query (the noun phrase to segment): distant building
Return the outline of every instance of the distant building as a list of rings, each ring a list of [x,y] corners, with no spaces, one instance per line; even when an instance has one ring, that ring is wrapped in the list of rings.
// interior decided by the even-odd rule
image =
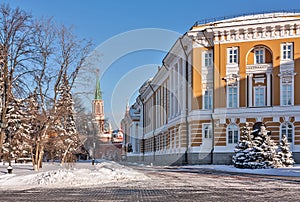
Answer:
[[[93,118],[95,123],[97,124],[99,133],[98,136],[99,136],[101,141],[104,142],[110,142],[111,140],[111,133],[112,131],[110,123],[105,120],[104,107],[104,102],[102,99],[102,94],[100,86],[100,82],[98,78],[97,79],[96,83],[95,96],[93,102]]]
[[[100,87],[100,82],[98,78],[96,82],[95,96],[93,102],[93,127],[95,126],[97,129],[94,137],[93,138],[93,147],[91,153],[95,156],[93,157],[97,159],[101,158],[109,160],[120,161],[122,156],[122,146],[123,136],[122,131],[113,131],[109,122],[105,119],[104,108],[104,102],[102,99],[102,93]]]
[[[139,161],[157,164],[172,164],[197,163],[230,164],[234,149],[240,138],[240,129],[247,122],[252,126],[257,122],[264,122],[272,134],[272,138],[279,142],[283,135],[287,135],[296,163],[300,161],[300,95],[297,87],[300,83],[300,13],[264,13],[208,22],[198,22],[185,34],[178,39],[163,60],[162,65],[152,80],[147,81],[140,89],[140,94],[122,121],[122,127],[126,137],[126,141],[131,143],[133,147],[133,152],[127,154],[127,160],[132,161]]]

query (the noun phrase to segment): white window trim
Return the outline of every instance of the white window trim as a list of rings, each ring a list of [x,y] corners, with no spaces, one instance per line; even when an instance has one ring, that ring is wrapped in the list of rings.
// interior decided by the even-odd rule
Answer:
[[[233,145],[238,144],[238,143],[240,139],[240,129],[238,125],[234,123],[232,123],[228,125],[226,129],[226,144],[229,145]],[[229,136],[228,131],[229,133],[229,127],[233,125],[237,127],[238,135],[238,142],[236,143],[234,143],[234,135],[233,133],[233,138],[232,136],[233,140],[233,143],[229,143]]]
[[[283,106],[293,106],[294,104],[293,85],[292,83],[288,84],[288,85],[290,85],[291,87],[291,104],[284,104],[283,101],[283,86],[287,84],[285,84],[281,83],[280,88],[280,105]]]
[[[202,98],[202,109],[205,110],[212,110],[213,101],[213,90],[211,89],[204,89],[202,95],[203,95]],[[208,91],[211,93],[211,105],[212,107],[210,109],[206,109],[205,106],[205,97],[206,99],[205,92]]]
[[[283,96],[282,91],[283,82],[281,81],[283,81],[283,77],[281,75],[280,77],[280,106],[293,106],[294,104],[294,93],[295,95],[294,91],[295,93],[294,88],[294,77],[293,75],[291,79],[292,79],[291,85],[292,87],[291,105],[283,105],[282,99],[283,101],[282,96]]]
[[[289,149],[292,149],[295,141],[294,137],[295,135],[295,128],[294,124],[288,121],[286,122],[281,123],[280,128],[280,142],[282,139],[282,134],[283,136],[282,131],[282,126],[285,125],[290,124],[292,127],[292,142],[288,142],[292,145],[289,145],[292,147]],[[286,133],[285,135],[287,136]]]
[[[253,88],[254,96],[254,101],[253,99],[254,103],[254,107],[265,107],[266,105],[266,86],[256,86]],[[262,106],[257,106],[256,103],[256,96],[255,89],[257,89],[258,88],[263,88],[264,90],[264,105]]]
[[[294,47],[293,43],[289,42],[287,43],[282,43],[281,46],[281,60],[284,61],[290,61],[294,60],[294,49],[293,51]],[[284,51],[283,48],[285,46],[289,46],[287,45],[291,45],[291,58],[285,59],[282,57],[284,56],[283,51]]]
[[[201,141],[206,140],[210,140],[214,137],[211,136],[213,136],[212,133],[213,133],[212,128],[212,124],[210,123],[203,123],[202,126],[202,138],[203,140]],[[210,131],[210,135],[209,136],[211,137],[205,138],[205,126],[208,126]]]
[[[213,59],[214,55],[213,57],[213,51],[211,50],[205,50],[207,51],[203,51],[202,54],[202,67],[212,67],[213,65],[213,61],[214,63]],[[211,54],[211,65],[206,66],[205,63],[205,55],[207,54]]]
[[[227,64],[238,64],[239,62],[239,47],[229,47],[231,48],[227,48]],[[235,62],[230,62],[230,50],[235,51],[233,50],[237,50],[237,61]]]
[[[258,47],[254,49],[254,64],[264,64],[266,62],[265,59],[266,49],[263,47]],[[261,63],[257,63],[256,58],[255,50],[256,51],[257,50],[263,50],[263,62]]]
[[[227,99],[227,108],[239,108],[239,80],[237,80],[237,85],[235,86],[228,85],[228,81],[226,85],[227,89],[226,93]],[[236,87],[237,89],[237,106],[235,107],[230,107],[229,104],[229,87]]]

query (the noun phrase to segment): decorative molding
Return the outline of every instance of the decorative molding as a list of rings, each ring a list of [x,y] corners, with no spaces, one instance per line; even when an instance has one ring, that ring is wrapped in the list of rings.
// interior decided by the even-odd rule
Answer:
[[[264,82],[266,78],[264,77],[260,77],[262,78],[253,78],[255,82],[255,84],[260,83],[264,83]]]
[[[272,73],[272,68],[273,68],[272,64],[268,63],[264,63],[266,64],[258,64],[246,65],[246,74],[261,73]]]
[[[300,33],[300,26],[298,21],[294,22],[284,22],[286,23],[279,22],[270,24],[270,23],[261,24],[257,23],[251,25],[249,24],[242,27],[237,25],[230,25],[214,29],[213,35],[214,33],[214,43],[224,43],[229,42],[231,43],[236,42],[240,42],[252,40],[268,40],[280,38],[284,38],[299,37]]]

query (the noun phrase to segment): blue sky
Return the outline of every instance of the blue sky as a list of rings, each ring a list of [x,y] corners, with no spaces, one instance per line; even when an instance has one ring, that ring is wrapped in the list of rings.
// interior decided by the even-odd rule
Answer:
[[[179,34],[184,34],[197,20],[248,13],[279,10],[300,9],[300,4],[299,0],[252,0],[248,1],[242,0],[219,0],[211,1],[191,0],[186,2],[177,0],[153,0],[149,1],[137,0],[47,0],[0,0],[1,3],[9,3],[12,8],[17,6],[31,13],[36,17],[53,17],[55,21],[69,26],[73,25],[75,33],[80,37],[94,40],[95,48],[112,39],[118,39],[125,34],[133,30],[139,29],[156,28],[160,30],[164,30],[164,38],[156,38],[163,48],[146,48],[128,52],[115,58],[108,67],[102,70],[101,61],[98,66],[102,72],[101,79],[101,86],[103,93],[103,97],[105,104],[105,112],[114,127],[118,127],[121,119],[124,113],[127,100],[132,103],[134,100],[135,92],[146,79],[153,76],[165,55],[167,50],[171,47]],[[110,52],[131,44],[133,39],[120,43],[110,48]],[[155,37],[149,35],[144,38],[147,42],[148,38],[154,41]],[[96,81],[91,80],[91,87],[94,88]],[[86,107],[91,106],[90,101],[86,100]],[[103,58],[109,54],[103,53]]]

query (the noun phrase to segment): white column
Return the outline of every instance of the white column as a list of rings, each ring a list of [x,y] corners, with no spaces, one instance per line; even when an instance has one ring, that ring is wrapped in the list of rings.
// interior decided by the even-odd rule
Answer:
[[[252,85],[252,79],[253,75],[251,74],[249,74],[248,77],[249,81],[247,82],[249,83],[248,88],[248,96],[249,94],[248,101],[248,106],[251,107],[252,107],[252,99],[253,101],[252,96],[253,89],[251,88],[253,88]]]
[[[170,91],[170,95],[169,93],[170,97],[170,117],[169,115],[170,119],[173,115],[173,70],[171,67],[170,72],[170,87],[169,85]]]
[[[173,86],[172,90],[173,94],[173,102],[172,100],[173,104],[173,114],[172,112],[173,117],[175,116],[176,112],[176,90],[175,92],[176,84],[176,75],[177,77],[175,67],[172,68],[174,68],[173,71]]]
[[[181,78],[182,64],[180,59],[178,65],[178,70],[177,75],[178,73],[178,77],[177,82],[178,80],[177,87],[178,90],[177,91],[177,114],[180,114],[181,98],[182,97],[181,92],[181,87],[182,83]]]
[[[270,77],[271,79],[271,74],[270,73],[266,73],[267,77],[267,106],[271,106],[271,80]]]
[[[188,107],[186,101],[186,87],[187,83],[186,76],[186,68],[187,68],[185,64],[186,64],[186,61],[184,60],[182,60],[182,65],[183,69],[182,80],[183,83],[182,88],[183,86],[182,93],[182,110],[184,113],[185,115],[186,109],[185,111],[186,107]]]
[[[188,59],[188,79],[187,83],[188,87],[188,97],[187,102],[189,103],[187,103],[189,111],[192,110],[191,100],[192,94],[191,90],[192,82],[192,72],[193,70],[191,64],[191,57],[189,54]]]

